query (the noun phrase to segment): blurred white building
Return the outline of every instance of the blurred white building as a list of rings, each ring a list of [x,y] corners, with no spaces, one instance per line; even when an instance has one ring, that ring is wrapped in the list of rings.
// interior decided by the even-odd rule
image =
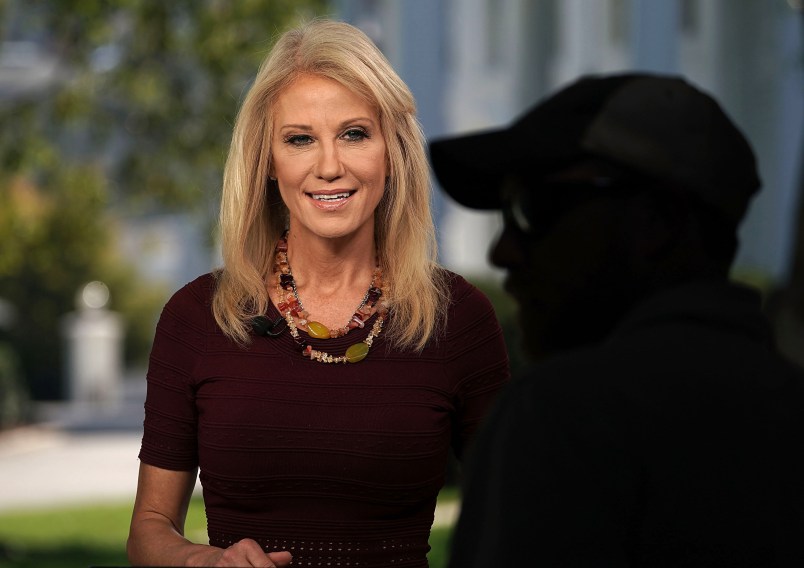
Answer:
[[[423,127],[428,138],[506,125],[541,97],[584,74],[629,70],[648,70],[682,74],[715,96],[756,147],[764,187],[743,226],[737,270],[762,284],[783,285],[789,276],[794,233],[804,171],[802,160],[804,121],[804,0],[332,0],[333,14],[360,27],[378,43],[415,94]],[[220,261],[207,250],[204,219],[160,216],[127,220],[123,249],[148,276],[174,289]],[[499,228],[498,216],[465,210],[439,195],[435,203],[443,263],[467,276],[492,274],[486,251]],[[31,6],[16,0],[7,5],[11,17],[0,28],[0,102],[34,93],[60,79],[55,56],[37,43],[8,33]]]
[[[629,70],[643,70],[681,74],[715,96],[753,143],[765,185],[742,228],[742,244],[735,269],[744,276],[769,284],[783,284],[789,275],[802,172],[802,134],[804,130],[804,18],[800,0],[408,0],[336,0],[338,16],[359,26],[377,41],[416,96],[424,129],[429,137],[506,125],[542,96],[584,74]],[[500,223],[496,216],[468,211],[439,198],[438,217],[444,263],[469,276],[490,273],[486,253]]]

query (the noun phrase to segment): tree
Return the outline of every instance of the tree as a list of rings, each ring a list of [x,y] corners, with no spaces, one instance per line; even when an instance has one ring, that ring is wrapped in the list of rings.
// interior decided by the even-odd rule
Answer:
[[[109,284],[127,321],[130,357],[142,357],[148,348],[158,293],[143,290],[143,283],[115,256],[116,217],[121,211],[143,213],[167,209],[190,211],[212,220],[225,157],[238,104],[277,33],[298,19],[325,12],[324,0],[114,0],[27,0],[23,2],[0,2],[0,18],[6,17],[5,40],[33,38],[41,48],[58,55],[60,72],[53,83],[24,99],[0,99],[0,235],[0,296],[16,306],[20,317],[12,339],[34,398],[60,398],[59,317],[73,308],[75,291],[88,280],[99,279]]]

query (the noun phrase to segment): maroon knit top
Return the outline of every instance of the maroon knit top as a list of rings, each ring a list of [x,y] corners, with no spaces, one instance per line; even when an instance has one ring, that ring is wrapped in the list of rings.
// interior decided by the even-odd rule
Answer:
[[[211,275],[202,276],[178,291],[167,304],[160,318],[150,359],[141,460],[149,465],[172,470],[191,470],[199,466],[208,523],[209,543],[224,548],[248,536],[261,544],[266,551],[288,550],[294,554],[293,566],[370,567],[427,567],[428,538],[438,492],[443,485],[450,446],[459,457],[501,386],[509,377],[508,361],[500,328],[488,299],[461,277],[450,273],[451,300],[446,331],[419,353],[391,349],[384,333],[375,339],[367,358],[356,364],[325,364],[305,358],[286,329],[278,338],[255,336],[249,347],[238,346],[223,334],[212,316],[211,303],[215,282]],[[314,348],[337,355],[367,336],[376,315],[365,326],[341,338],[309,341]],[[272,306],[269,317],[280,317]]]

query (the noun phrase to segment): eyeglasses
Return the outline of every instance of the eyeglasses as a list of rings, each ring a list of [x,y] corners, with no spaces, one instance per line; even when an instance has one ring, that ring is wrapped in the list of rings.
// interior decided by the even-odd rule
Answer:
[[[564,180],[542,181],[535,185],[528,186],[515,180],[510,180],[504,185],[502,210],[505,223],[528,236],[540,236],[546,234],[560,218],[582,203],[595,199],[619,194],[624,195],[629,194],[634,185],[621,180],[616,181],[608,177],[596,177],[584,180]]]

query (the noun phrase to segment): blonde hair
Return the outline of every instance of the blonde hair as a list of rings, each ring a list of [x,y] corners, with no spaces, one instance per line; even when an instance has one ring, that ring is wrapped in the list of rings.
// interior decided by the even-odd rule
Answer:
[[[431,189],[424,137],[416,117],[415,101],[410,91],[372,41],[360,30],[346,23],[324,20],[315,20],[283,33],[261,66],[237,116],[224,174],[220,219],[220,228],[224,266],[217,274],[217,285],[213,301],[214,318],[226,335],[241,343],[249,343],[249,319],[265,312],[270,302],[266,283],[273,272],[274,248],[287,223],[288,213],[275,183],[267,183],[272,159],[273,104],[280,92],[302,74],[314,74],[337,81],[362,97],[377,109],[387,150],[389,176],[386,191],[375,212],[375,240],[393,311],[384,331],[397,347],[419,350],[442,328],[448,297],[445,273],[438,265],[435,232],[430,209]]]

